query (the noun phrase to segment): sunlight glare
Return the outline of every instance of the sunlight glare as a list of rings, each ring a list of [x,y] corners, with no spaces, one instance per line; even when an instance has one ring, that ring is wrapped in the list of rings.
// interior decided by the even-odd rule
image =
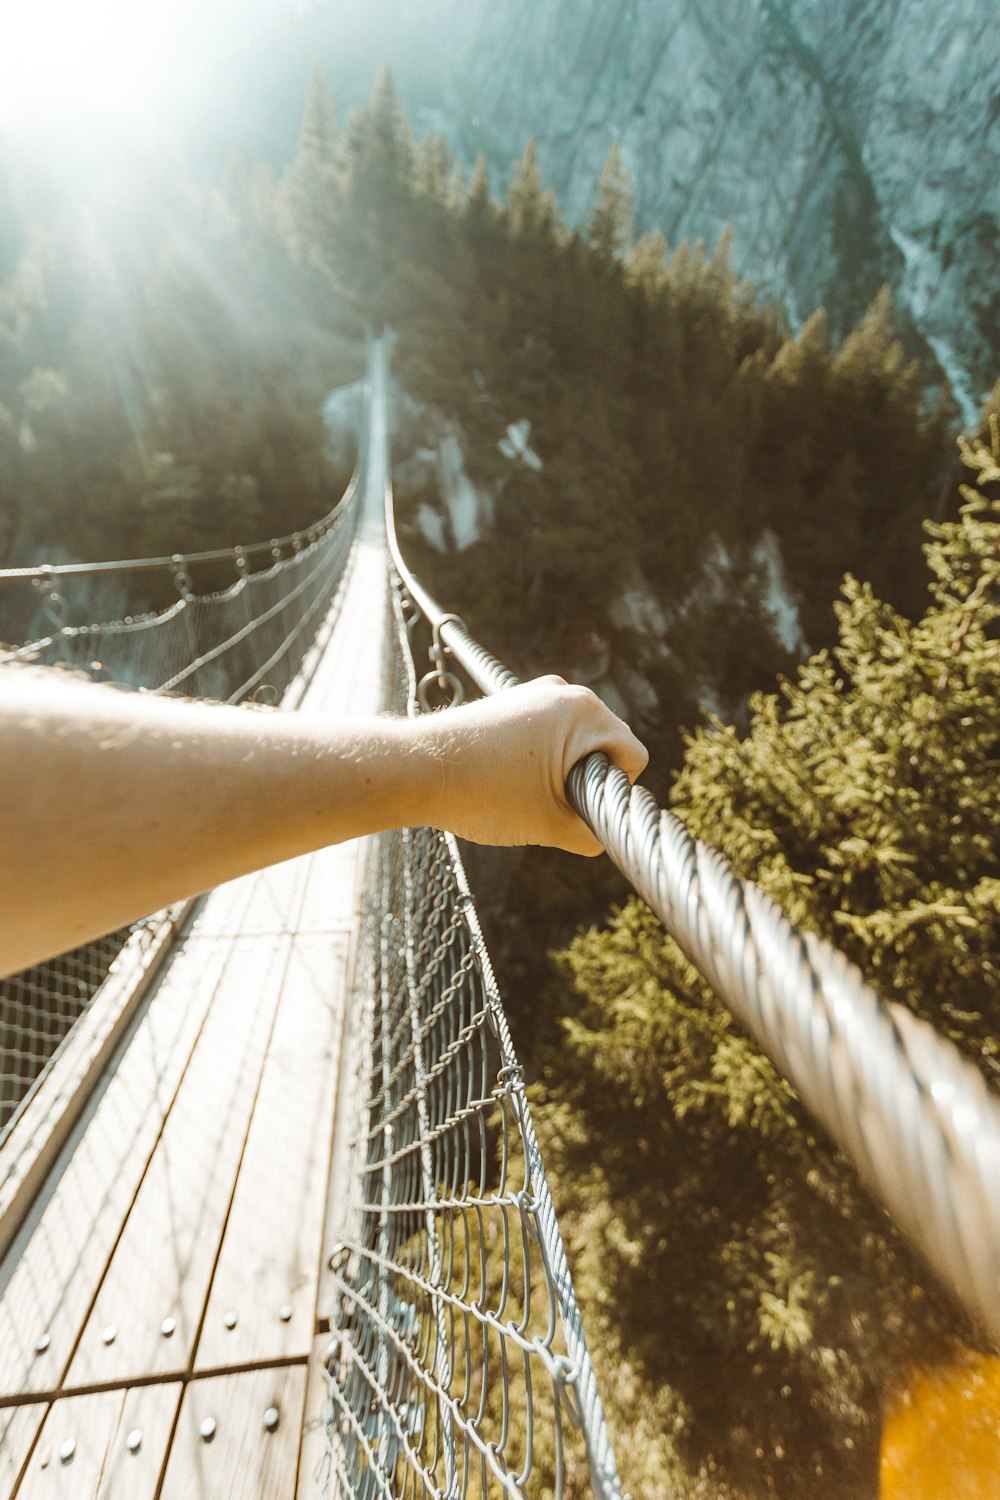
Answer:
[[[39,0],[0,0],[0,125],[9,129],[81,121],[132,121],[156,109],[163,57],[172,42],[181,6],[166,0]]]

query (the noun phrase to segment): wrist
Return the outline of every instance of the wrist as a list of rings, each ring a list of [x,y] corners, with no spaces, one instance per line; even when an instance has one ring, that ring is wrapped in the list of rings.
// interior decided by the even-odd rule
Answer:
[[[324,800],[334,818],[343,819],[343,776],[346,761],[350,766],[353,785],[353,828],[337,835],[342,838],[407,826],[443,826],[453,780],[451,765],[446,768],[441,737],[431,726],[434,715],[420,718],[382,717],[335,724],[339,734],[328,764]]]

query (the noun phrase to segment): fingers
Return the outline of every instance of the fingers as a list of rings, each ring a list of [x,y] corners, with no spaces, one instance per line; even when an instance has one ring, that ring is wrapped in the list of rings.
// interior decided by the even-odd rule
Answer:
[[[563,781],[578,761],[597,750],[605,753],[613,764],[623,770],[632,784],[645,769],[650,759],[646,748],[629,727],[589,689],[577,686],[567,689],[572,696],[573,725],[566,744],[567,759],[563,769]]]
[[[567,852],[589,858],[595,858],[604,853],[604,846],[578,815],[572,814],[573,822],[567,827],[558,847],[562,848]]]
[[[574,765],[594,751],[601,751],[633,781],[647,766],[648,753],[637,737],[592,691],[553,675],[514,687],[498,696],[421,719],[418,733],[439,747],[432,759],[444,774],[439,777],[440,810],[432,816],[435,824],[477,842],[499,844],[544,844],[592,858],[602,852],[602,844],[567,802],[566,781]]]
[[[557,795],[565,815],[560,821],[558,845],[571,852],[594,858],[603,852],[603,845],[575,811],[571,809],[566,798],[566,782],[573,767],[593,752],[603,752],[612,764],[622,769],[632,784],[647,766],[649,757],[646,748],[629,727],[590,689],[577,685],[568,685],[560,678],[553,676],[538,680],[538,686],[546,688],[559,703],[565,734],[559,766]]]
[[[607,754],[612,763],[624,771],[632,784],[646,768],[650,757],[645,747],[625,724],[616,720],[615,731],[598,747]]]

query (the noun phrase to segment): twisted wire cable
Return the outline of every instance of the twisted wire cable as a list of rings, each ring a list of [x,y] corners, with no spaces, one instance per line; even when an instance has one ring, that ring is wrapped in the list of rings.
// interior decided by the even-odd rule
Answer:
[[[750,881],[738,877],[721,856],[688,832],[681,821],[598,752],[577,764],[568,777],[566,798],[737,1020],[756,1039],[961,1303],[1000,1346],[1000,1103],[979,1072],[949,1040],[897,1003],[883,1002],[857,969],[826,940],[795,928],[775,903]],[[407,569],[395,536],[391,498],[387,496],[387,527],[392,557],[409,595],[455,660],[484,693],[500,692],[519,680],[472,637],[455,616],[447,615]]]

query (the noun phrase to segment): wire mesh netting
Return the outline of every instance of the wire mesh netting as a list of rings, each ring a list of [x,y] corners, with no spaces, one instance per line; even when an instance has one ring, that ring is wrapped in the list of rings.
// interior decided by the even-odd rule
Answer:
[[[360,462],[346,495],[330,515],[309,532],[271,544],[264,567],[254,571],[244,549],[232,549],[235,579],[230,587],[204,595],[194,593],[188,560],[179,556],[167,564],[180,597],[165,610],[84,626],[66,622],[70,606],[57,589],[54,574],[41,576],[50,633],[0,652],[0,661],[73,668],[96,680],[127,687],[234,703],[250,699],[279,703],[295,678],[343,580],[356,526],[361,469]],[[13,1126],[20,1106],[80,1016],[88,1008],[126,942],[142,948],[157,928],[157,917],[0,981],[0,1145]]]
[[[0,1136],[38,1077],[40,1063],[51,1057],[90,1002],[128,938],[131,929],[124,929],[42,965],[32,967],[0,982]]]
[[[382,836],[370,878],[362,988],[365,1012],[358,1078],[359,1127],[352,1199],[345,1236],[331,1258],[336,1294],[328,1359],[328,1492],[357,1498],[620,1495],[613,1458],[519,1066],[455,841],[426,828]],[[395,599],[395,706],[415,712],[414,677],[400,600]]]
[[[273,544],[277,555],[263,570],[251,571],[243,550],[234,548],[233,561],[237,576],[231,587],[202,596],[194,593],[186,560],[180,557],[171,565],[180,598],[166,610],[86,626],[59,623],[67,604],[54,588],[47,603],[55,627],[50,634],[4,652],[0,660],[74,667],[99,680],[154,691],[179,693],[226,702],[239,702],[268,689],[270,702],[279,700],[300,667],[349,554],[357,508],[349,504],[340,509],[318,537],[286,557],[280,555],[281,543]]]

